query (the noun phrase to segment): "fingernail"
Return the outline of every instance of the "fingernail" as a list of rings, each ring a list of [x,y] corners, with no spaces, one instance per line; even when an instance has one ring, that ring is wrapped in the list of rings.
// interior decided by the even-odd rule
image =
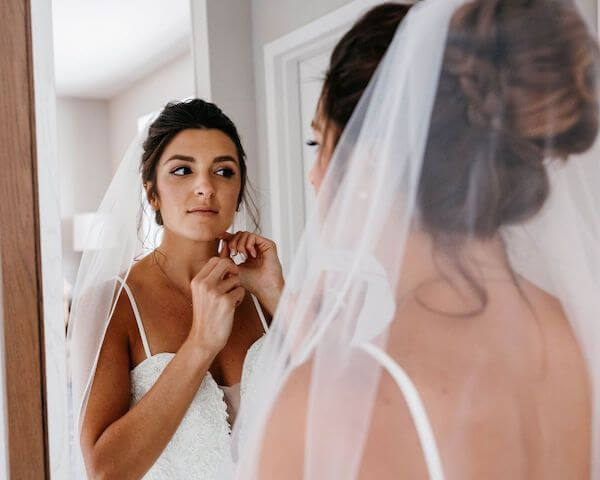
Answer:
[[[231,255],[234,256],[238,253],[237,252],[235,249],[231,249]]]

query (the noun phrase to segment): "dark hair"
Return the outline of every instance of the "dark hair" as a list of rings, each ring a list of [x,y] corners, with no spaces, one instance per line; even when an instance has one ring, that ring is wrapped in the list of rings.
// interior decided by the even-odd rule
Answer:
[[[544,159],[550,157],[566,159],[569,154],[585,151],[594,143],[598,128],[598,106],[596,94],[597,45],[573,4],[564,0],[488,0],[469,2],[456,11],[451,22],[437,95],[432,114],[428,141],[423,163],[418,198],[423,225],[433,236],[470,234],[483,238],[493,236],[502,226],[527,220],[540,210],[549,194],[549,181]]]
[[[417,195],[421,224],[432,237],[439,253],[445,253],[480,299],[482,309],[468,314],[477,314],[485,308],[487,295],[467,266],[461,262],[459,246],[468,233],[482,239],[494,236],[502,226],[526,220],[539,211],[549,195],[549,182],[544,160],[548,157],[566,158],[569,154],[583,152],[591,147],[598,132],[597,69],[599,56],[597,44],[570,0],[474,0],[459,8],[452,16],[437,94],[435,100]],[[332,54],[319,105],[327,131],[332,125],[336,143],[391,42],[398,26],[410,8],[406,5],[385,4],[368,11],[340,41]]]
[[[320,110],[324,117],[326,125],[325,129],[333,132],[335,144],[348,122],[358,102],[392,40],[398,26],[412,6],[393,3],[386,3],[373,8],[363,15],[341,39],[333,50],[328,70],[325,77],[320,102]]]
[[[237,202],[238,209],[245,202],[250,217],[256,228],[258,228],[258,213],[252,199],[247,192],[247,176],[246,155],[242,145],[240,137],[234,124],[215,104],[197,98],[189,100],[168,103],[149,127],[148,136],[144,142],[141,163],[142,182],[146,183],[151,182],[151,188],[149,193],[158,196],[158,192],[156,188],[156,168],[160,157],[171,140],[180,132],[187,129],[216,129],[227,135],[232,141],[236,148],[240,167],[241,187]],[[161,213],[158,209],[155,213],[155,220],[158,225],[163,225]]]

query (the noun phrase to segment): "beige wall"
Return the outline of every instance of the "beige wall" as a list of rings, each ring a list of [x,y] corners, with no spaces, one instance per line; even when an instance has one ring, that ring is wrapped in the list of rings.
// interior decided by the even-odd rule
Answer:
[[[81,254],[73,251],[72,222],[73,214],[94,211],[98,206],[111,179],[108,113],[108,102],[100,100],[92,100],[64,97],[58,97],[57,102],[57,146],[60,177],[60,208],[63,260],[63,273],[70,283],[74,282]]]
[[[138,81],[109,100],[108,107],[111,168],[115,170],[130,143],[135,137],[137,133],[137,119],[141,116],[162,109],[167,102],[194,96],[194,71],[191,53],[189,52]]]
[[[591,27],[596,30],[597,28],[597,6],[598,0],[575,0],[581,10],[582,14],[586,19]]]

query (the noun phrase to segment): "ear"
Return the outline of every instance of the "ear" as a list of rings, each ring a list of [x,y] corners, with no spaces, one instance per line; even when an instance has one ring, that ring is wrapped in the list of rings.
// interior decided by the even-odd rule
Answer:
[[[156,195],[152,190],[153,185],[152,182],[147,182],[143,185],[146,192],[147,199],[149,203],[153,209],[158,210],[160,206],[158,199]]]

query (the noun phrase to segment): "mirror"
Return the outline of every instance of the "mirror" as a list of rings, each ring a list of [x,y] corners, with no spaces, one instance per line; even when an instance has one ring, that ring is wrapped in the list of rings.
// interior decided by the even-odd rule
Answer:
[[[248,157],[248,176],[258,192],[255,200],[260,213],[262,233],[279,243],[284,265],[290,266],[313,194],[305,176],[314,157],[303,145],[310,133],[308,127],[320,90],[320,77],[324,72],[330,50],[349,25],[365,10],[383,1],[373,0],[174,0],[167,2],[160,0],[100,1],[52,0],[52,16],[33,15],[33,31],[51,29],[54,40],[54,67],[55,97],[56,113],[46,104],[38,101],[36,115],[47,123],[38,127],[38,137],[55,128],[58,176],[41,168],[40,192],[49,185],[56,190],[39,194],[41,201],[56,202],[58,211],[40,217],[41,230],[57,228],[61,236],[60,251],[42,252],[42,265],[54,265],[55,258],[62,258],[62,264],[44,277],[45,299],[55,303],[45,309],[47,409],[48,437],[51,478],[77,478],[70,453],[74,433],[65,431],[64,413],[73,414],[66,388],[57,387],[64,379],[64,334],[74,282],[90,223],[128,145],[146,119],[171,100],[199,97],[215,102],[236,122]],[[596,0],[577,0],[595,29],[598,12]],[[48,295],[58,282],[63,298]],[[32,4],[37,10],[44,0],[32,0]]]

